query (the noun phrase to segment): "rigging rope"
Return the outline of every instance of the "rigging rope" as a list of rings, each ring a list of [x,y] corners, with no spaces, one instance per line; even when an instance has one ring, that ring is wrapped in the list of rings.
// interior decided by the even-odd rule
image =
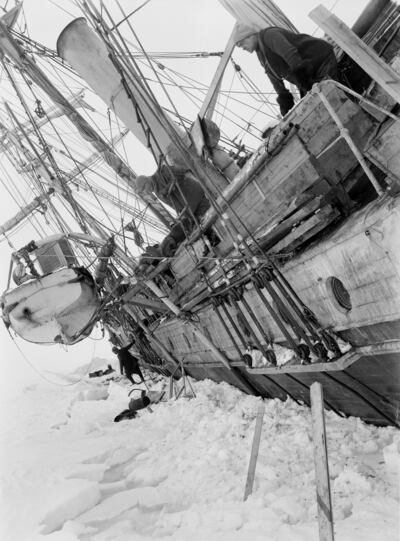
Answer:
[[[48,383],[57,387],[70,387],[82,382],[87,375],[93,362],[94,358],[95,348],[96,344],[94,343],[92,358],[88,366],[86,373],[81,376],[77,381],[66,384],[62,384],[51,380],[45,376],[42,372],[40,372],[28,358],[22,350],[17,342],[10,332],[9,333],[10,337],[24,360],[37,375],[42,379]]]

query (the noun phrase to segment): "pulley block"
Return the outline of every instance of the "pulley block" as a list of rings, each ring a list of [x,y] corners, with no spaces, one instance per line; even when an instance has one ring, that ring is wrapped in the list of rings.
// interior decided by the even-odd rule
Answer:
[[[309,364],[310,362],[310,351],[309,347],[305,344],[299,344],[296,348],[296,354],[301,360],[303,365],[304,364]]]
[[[277,366],[277,361],[275,352],[271,349],[269,349],[265,351],[265,356],[268,362],[274,366]]]
[[[318,342],[314,344],[313,345],[315,352],[319,359],[325,362],[328,360],[328,354],[327,350],[324,345],[320,342]]]
[[[341,352],[338,344],[334,338],[330,335],[330,333],[325,330],[324,329],[321,333],[321,338],[327,349],[333,353],[335,358],[341,356]]]
[[[233,288],[229,291],[228,296],[229,299],[233,301],[240,301],[243,297],[244,290],[243,286],[240,286]]]
[[[263,268],[260,272],[259,275],[262,276],[263,282],[264,284],[273,280],[274,279],[274,275],[273,268],[271,267],[265,267],[267,268]]]
[[[263,289],[265,286],[264,280],[262,275],[258,274],[254,274],[252,277],[252,279],[253,283],[261,289]]]

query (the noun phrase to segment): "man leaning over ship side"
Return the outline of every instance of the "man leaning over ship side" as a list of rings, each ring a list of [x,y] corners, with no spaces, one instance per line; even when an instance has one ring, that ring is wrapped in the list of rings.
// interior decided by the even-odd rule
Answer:
[[[277,100],[282,116],[292,109],[294,102],[293,96],[285,86],[284,80],[296,85],[302,98],[311,89],[313,84],[325,79],[337,79],[337,63],[333,48],[327,41],[304,34],[295,33],[283,28],[275,27],[266,28],[260,31],[247,25],[240,23],[236,26],[234,33],[234,41],[237,46],[251,53],[256,52],[259,60],[271,82],[277,94]]]

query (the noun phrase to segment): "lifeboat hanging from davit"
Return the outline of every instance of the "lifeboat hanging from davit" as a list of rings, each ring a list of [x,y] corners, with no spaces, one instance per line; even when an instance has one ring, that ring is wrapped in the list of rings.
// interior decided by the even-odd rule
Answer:
[[[94,279],[86,269],[79,266],[69,241],[64,235],[54,235],[38,242],[32,242],[13,254],[13,279],[18,287],[6,291],[1,298],[2,316],[7,327],[11,327],[21,338],[34,343],[59,343],[70,345],[80,341],[88,336],[97,320],[96,315],[100,304],[100,300]]]

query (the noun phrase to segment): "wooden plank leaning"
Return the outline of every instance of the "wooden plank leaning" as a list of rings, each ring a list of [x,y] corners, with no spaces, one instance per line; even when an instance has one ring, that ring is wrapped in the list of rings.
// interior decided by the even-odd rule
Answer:
[[[244,498],[243,498],[245,502],[249,496],[252,492],[254,483],[255,473],[259,449],[263,419],[265,408],[265,404],[263,399],[258,408],[251,452],[246,483],[245,485]]]
[[[331,38],[336,42],[347,55],[351,58],[383,88],[396,102],[400,103],[400,77],[398,73],[381,58],[348,27],[338,18],[322,5],[320,5],[309,13],[309,17]]]
[[[321,384],[315,381],[310,387],[312,426],[313,436],[315,471],[319,529],[319,537],[320,541],[334,541],[333,518],[330,485],[327,446],[326,437],[323,392]]]

